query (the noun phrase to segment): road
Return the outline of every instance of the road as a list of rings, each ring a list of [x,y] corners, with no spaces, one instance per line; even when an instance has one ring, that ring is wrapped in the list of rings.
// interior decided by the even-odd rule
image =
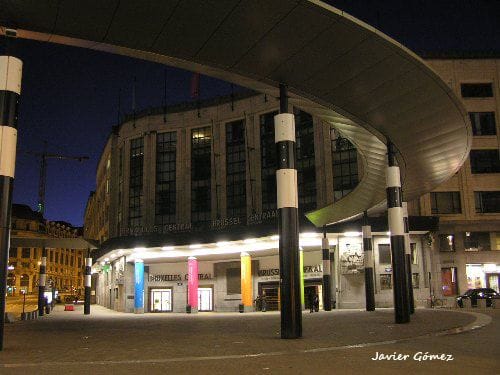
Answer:
[[[499,350],[500,310],[471,310],[470,314],[463,311],[418,309],[410,324],[398,325],[393,323],[393,310],[381,309],[371,313],[357,310],[324,312],[303,315],[304,338],[297,340],[280,340],[279,335],[279,313],[249,313],[149,314],[139,315],[118,313],[93,305],[91,316],[84,316],[80,305],[75,312],[64,312],[59,305],[54,312],[36,321],[22,322],[6,325],[5,348],[0,354],[0,374],[34,373],[43,374],[69,373],[74,374],[212,374],[338,374],[447,373],[455,374],[500,373]],[[401,360],[372,360],[381,355],[393,355]],[[468,327],[465,333],[456,333],[456,327]],[[483,328],[470,329],[479,325]]]

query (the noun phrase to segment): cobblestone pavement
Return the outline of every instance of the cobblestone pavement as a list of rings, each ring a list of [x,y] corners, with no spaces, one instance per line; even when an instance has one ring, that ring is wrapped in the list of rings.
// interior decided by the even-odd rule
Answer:
[[[413,316],[410,324],[394,325],[393,309],[382,309],[370,313],[358,310],[336,310],[331,312],[303,313],[303,338],[298,340],[280,340],[279,335],[279,312],[245,313],[153,314],[136,315],[113,312],[98,306],[92,306],[92,315],[83,316],[82,306],[77,306],[74,312],[64,311],[62,306],[57,306],[54,312],[35,321],[18,322],[6,325],[4,351],[0,353],[0,374],[89,374],[178,374],[191,373],[216,374],[333,373],[385,373],[400,372],[406,368],[414,373],[438,370],[467,373],[491,371],[500,373],[499,356],[500,310],[483,310],[481,314],[452,310],[435,310],[419,309]],[[374,361],[377,352],[387,354],[400,353],[410,355],[406,360],[392,361]],[[487,326],[460,334],[436,334],[449,329],[480,324]],[[433,353],[452,355],[453,361],[419,360]]]

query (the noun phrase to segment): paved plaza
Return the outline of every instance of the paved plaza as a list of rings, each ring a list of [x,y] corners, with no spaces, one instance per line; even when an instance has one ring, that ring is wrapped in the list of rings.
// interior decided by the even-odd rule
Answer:
[[[34,373],[53,374],[143,374],[219,373],[223,374],[326,373],[358,373],[362,371],[370,373],[395,372],[407,368],[414,373],[438,370],[466,373],[500,370],[498,342],[500,310],[474,310],[468,311],[418,309],[409,325],[394,325],[393,309],[382,309],[370,313],[358,310],[336,310],[331,312],[303,313],[304,338],[297,340],[281,340],[279,333],[279,312],[255,313],[144,314],[140,315],[119,313],[97,306],[92,306],[92,315],[84,316],[80,305],[73,312],[63,311],[63,306],[57,306],[54,312],[35,321],[18,322],[6,325],[5,348],[0,354],[0,374]],[[410,355],[406,360],[376,361],[372,360],[378,353],[391,354]],[[453,360],[418,360],[419,356],[426,358],[426,353],[452,355]],[[464,328],[466,332],[456,333]]]

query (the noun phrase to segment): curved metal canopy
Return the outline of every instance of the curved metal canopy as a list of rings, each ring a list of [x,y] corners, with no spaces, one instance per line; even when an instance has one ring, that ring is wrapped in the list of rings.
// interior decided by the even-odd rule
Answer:
[[[471,129],[463,106],[447,85],[415,54],[372,27],[318,0],[205,0],[163,0],[145,2],[130,0],[88,1],[62,1],[48,0],[30,1],[0,0],[0,26],[16,29],[18,37],[95,49],[139,58],[183,68],[226,80],[277,97],[279,82],[288,85],[291,104],[303,109],[333,125],[356,145],[363,159],[363,176],[356,189],[336,203],[308,214],[308,218],[317,226],[333,223],[356,215],[365,210],[384,204],[385,196],[386,138],[397,147],[406,200],[411,200],[431,190],[452,176],[465,161],[471,146]]]

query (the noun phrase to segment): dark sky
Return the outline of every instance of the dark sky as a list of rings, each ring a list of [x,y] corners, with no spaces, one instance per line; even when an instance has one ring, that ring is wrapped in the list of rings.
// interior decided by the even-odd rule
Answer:
[[[16,39],[10,46],[11,53],[24,61],[14,202],[28,204],[35,209],[38,196],[39,160],[26,152],[41,152],[45,139],[48,152],[70,155],[87,155],[91,160],[81,163],[70,160],[50,160],[48,164],[46,195],[46,219],[67,221],[75,225],[82,225],[85,206],[90,191],[95,190],[95,171],[100,154],[112,126],[117,124],[118,94],[121,89],[122,112],[131,112],[133,80],[136,76],[136,101],[138,109],[162,105],[165,67],[143,61],[82,49]],[[391,1],[331,0],[331,4],[374,26],[418,53],[460,52],[469,51],[480,52],[491,51],[500,55],[500,38],[499,34],[500,0],[453,1],[409,0]],[[168,104],[190,100],[189,85],[191,73],[167,67]],[[201,98],[230,93],[230,84],[202,76],[201,85]],[[5,52],[5,40],[0,38],[0,53]]]

